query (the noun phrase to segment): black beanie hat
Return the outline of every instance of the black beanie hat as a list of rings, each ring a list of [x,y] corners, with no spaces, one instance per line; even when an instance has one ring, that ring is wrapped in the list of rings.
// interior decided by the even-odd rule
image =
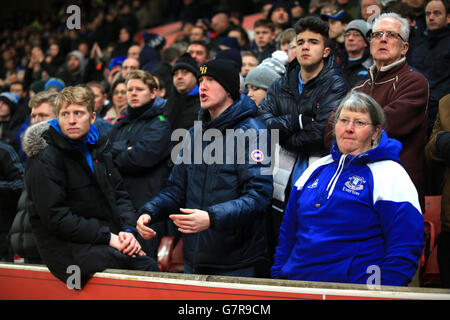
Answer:
[[[230,93],[231,96],[234,101],[238,100],[240,95],[240,84],[239,71],[236,65],[233,61],[225,59],[215,59],[203,64],[200,68],[200,73],[197,79],[203,76],[209,76],[213,78],[222,85],[225,90]]]
[[[189,71],[193,73],[197,78],[199,74],[199,69],[197,65],[197,62],[193,59],[189,53],[185,53],[179,57],[172,68],[172,75],[174,74],[176,70],[180,69],[184,69]]]

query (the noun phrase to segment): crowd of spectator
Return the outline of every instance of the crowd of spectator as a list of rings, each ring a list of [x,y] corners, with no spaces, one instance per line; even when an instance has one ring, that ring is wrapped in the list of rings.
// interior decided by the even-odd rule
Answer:
[[[348,92],[359,91],[371,96],[385,110],[387,135],[402,142],[400,161],[414,184],[423,212],[425,195],[443,195],[441,248],[450,247],[450,214],[447,191],[443,192],[440,185],[447,186],[444,170],[448,165],[446,110],[450,88],[450,17],[448,0],[372,0],[228,1],[190,0],[156,1],[134,0],[96,1],[80,0],[53,3],[50,12],[36,16],[27,11],[16,12],[2,22],[0,38],[0,222],[0,260],[12,261],[15,255],[20,255],[29,263],[41,262],[31,235],[31,227],[26,215],[27,192],[23,182],[24,168],[30,153],[24,151],[29,145],[24,134],[29,126],[58,116],[53,106],[56,93],[68,87],[81,86],[88,88],[95,97],[95,123],[100,135],[111,139],[114,163],[121,175],[136,211],[163,189],[173,165],[170,160],[171,149],[178,141],[170,140],[171,131],[192,128],[201,108],[197,82],[201,66],[212,60],[224,59],[232,61],[239,71],[239,95],[246,95],[256,104],[258,117],[270,129],[279,129],[281,142],[276,150],[281,160],[273,177],[274,185],[267,230],[269,262],[273,260],[284,212],[296,181],[315,160],[328,154],[334,140],[334,112]],[[152,104],[135,110],[127,96],[128,74],[140,70],[151,74]],[[181,237],[170,220],[155,226],[159,236],[145,243],[143,250],[156,259],[160,236],[167,234]],[[169,43],[164,35],[148,32],[150,28],[181,20],[182,25],[175,40]],[[66,6],[74,4],[81,8],[81,28],[70,30],[67,26]],[[450,255],[441,250],[440,263],[443,286],[450,286]],[[244,15],[261,13],[251,29],[242,27]],[[299,18],[310,17],[320,18],[324,25],[312,22],[316,27],[302,27]],[[323,43],[306,36],[309,32],[323,35]],[[389,28],[395,25],[397,32],[373,31],[377,28]],[[380,13],[388,14],[382,22],[373,23]]]

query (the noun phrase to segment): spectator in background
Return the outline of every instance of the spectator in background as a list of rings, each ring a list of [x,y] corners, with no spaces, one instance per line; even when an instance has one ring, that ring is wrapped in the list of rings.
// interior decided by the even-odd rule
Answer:
[[[197,83],[197,78],[199,70],[196,62],[188,53],[184,53],[177,61],[172,68],[173,90],[167,97],[167,101],[165,106],[163,115],[168,119],[173,131],[180,128],[188,130],[194,125],[194,121],[198,119],[198,113],[200,109],[199,93]]]
[[[289,28],[284,30],[279,34],[278,41],[279,48],[278,49],[288,53],[289,48],[289,44],[290,44],[292,40],[296,38],[296,34],[294,28]]]
[[[112,128],[112,124],[106,120],[104,119],[99,115],[95,120],[93,124],[97,129],[100,137],[107,137],[109,132]],[[100,100],[96,97],[100,94],[99,89],[100,89],[94,81],[94,85],[91,81],[89,85],[80,85],[88,89],[89,93],[94,97],[94,110],[97,114],[96,110],[103,101],[101,102],[97,100]],[[99,83],[97,84],[101,87]]]
[[[210,60],[209,50],[204,42],[200,41],[194,41],[189,44],[187,51],[196,61],[198,66],[200,66]]]
[[[114,125],[110,133],[110,139],[112,143],[111,152],[113,156],[114,163],[119,170],[124,182],[124,186],[130,196],[135,208],[139,208],[147,201],[158,193],[166,184],[169,173],[171,142],[171,127],[169,122],[163,115],[163,111],[166,101],[156,97],[157,89],[154,77],[146,71],[138,70],[129,73],[126,80],[126,95],[128,103],[126,116]],[[166,223],[161,223],[159,237],[145,243],[144,248],[147,255],[156,259],[160,238],[165,235]]]
[[[59,72],[56,77],[62,79],[67,86],[73,86],[84,83],[84,72],[83,68],[84,62],[84,58],[80,51],[75,50],[70,52],[67,56],[66,64],[62,71]]]
[[[66,85],[65,84],[63,80],[58,78],[51,78],[45,83],[44,90],[47,91],[58,92],[65,88]]]
[[[288,55],[283,51],[279,50],[274,52],[271,58],[267,58],[249,72],[245,80],[245,86],[248,91],[247,96],[253,100],[258,107],[261,101],[265,98],[267,90],[276,79],[286,74],[286,66],[288,62]]]
[[[116,57],[112,59],[108,65],[107,80],[109,84],[112,84],[117,78],[121,76],[122,67],[123,61],[127,58],[124,56],[120,57]]]
[[[425,9],[427,28],[427,32],[423,41],[412,48],[412,52],[409,60],[411,65],[424,74],[429,83],[428,118],[427,133],[428,137],[431,133],[438,110],[439,100],[450,92],[450,30],[448,26],[450,19],[450,4],[449,0],[432,0],[427,3]]]
[[[13,122],[12,118],[17,108],[17,104],[19,99],[17,94],[9,92],[4,92],[0,94],[0,140],[7,144],[11,145],[17,153],[19,150],[19,142],[17,139],[17,133],[20,127],[21,123],[19,122]]]
[[[133,58],[138,60],[139,59],[139,55],[141,50],[141,47],[139,45],[135,44],[130,46],[127,52],[127,58]]]
[[[18,123],[23,123],[29,115],[29,107],[28,109],[29,96],[27,90],[25,90],[24,83],[19,81],[11,83],[9,87],[9,92],[13,93],[18,95],[18,101],[16,109],[11,119],[11,123],[14,125]]]
[[[94,94],[94,109],[96,113],[96,118],[103,118],[105,115],[110,106],[108,105],[107,104],[107,95],[103,86],[100,82],[96,81],[91,81],[86,84],[93,92]]]
[[[144,45],[141,50],[139,56],[140,69],[148,72],[152,72],[155,67],[161,60],[161,53],[166,43],[165,37],[157,34],[149,33],[145,31],[143,33]]]
[[[241,26],[231,26],[229,29],[228,33],[228,37],[233,37],[237,39],[239,45],[241,50],[248,50],[250,47],[250,42],[247,31]]]
[[[254,52],[250,51],[243,51],[241,52],[242,62],[241,75],[245,78],[249,72],[259,64],[259,61],[257,56]]]
[[[427,27],[426,21],[425,10],[426,0],[405,0],[407,5],[414,9],[416,25],[417,28],[421,33],[424,32]]]
[[[119,78],[112,84],[110,92],[111,99],[112,103],[111,106],[106,113],[104,119],[113,124],[117,123],[121,119],[125,117],[127,110],[127,92],[126,88],[125,79]]]
[[[326,14],[322,15],[323,19],[329,22],[329,34],[330,46],[332,50],[332,56],[335,56],[337,63],[341,64],[345,57],[345,46],[344,42],[345,38],[344,35],[347,25],[352,19],[352,18],[348,13],[343,10],[335,11],[330,14]]]
[[[274,24],[271,20],[265,19],[260,19],[255,21],[253,31],[254,29],[254,46],[252,49],[258,56],[258,60],[262,61],[266,58],[271,56],[272,53],[276,50],[275,41],[275,37],[276,37]]]
[[[367,79],[369,75],[368,70],[372,65],[373,61],[371,57],[369,48],[370,42],[368,32],[370,32],[370,28],[367,22],[361,19],[354,20],[347,24],[345,31],[345,55],[341,64],[343,76],[347,81],[351,88],[361,81]]]
[[[206,41],[207,39],[207,35],[205,29],[199,26],[196,26],[194,25],[191,30],[189,36],[189,42],[198,41]]]
[[[291,8],[290,4],[286,1],[275,1],[272,5],[268,13],[268,19],[272,21],[274,25],[275,30],[274,31],[276,37],[284,30],[291,27]]]
[[[288,49],[288,62],[290,63],[294,60],[296,59],[296,47],[297,49],[296,37],[294,37],[289,44]]]
[[[128,51],[131,46],[137,44],[133,41],[132,36],[132,32],[130,27],[122,27],[119,31],[119,40],[115,46],[113,52],[112,50],[111,56],[112,58],[117,57],[127,56],[128,52]]]
[[[309,0],[303,1],[305,0],[301,1],[290,1],[291,7],[291,19],[293,24],[306,14],[306,10],[304,10],[308,7],[309,1]]]
[[[140,67],[139,60],[138,60],[134,58],[126,58],[123,62],[122,64],[121,73],[122,78],[125,79],[129,72],[136,70],[138,70]]]
[[[375,8],[369,8],[372,6],[377,6],[379,10],[380,15],[382,13],[383,7],[381,3],[381,0],[360,0],[360,14],[361,18],[367,22],[369,18],[370,17],[377,13],[377,9]],[[356,18],[356,17],[357,16],[353,17]]]
[[[211,47],[218,47],[219,44],[223,37],[227,36],[229,29],[231,25],[229,14],[226,10],[219,10],[214,12],[211,18],[211,24],[210,26],[213,32],[209,36]]]
[[[0,142],[0,261],[13,262],[13,253],[8,236],[9,231],[16,213],[18,200],[23,188],[23,179],[24,169],[19,157],[13,147],[1,141]]]

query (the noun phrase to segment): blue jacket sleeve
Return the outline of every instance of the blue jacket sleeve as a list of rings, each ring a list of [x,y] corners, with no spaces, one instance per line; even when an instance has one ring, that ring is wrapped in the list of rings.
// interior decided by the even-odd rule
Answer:
[[[375,208],[379,214],[382,228],[385,235],[385,254],[381,268],[381,284],[385,285],[406,286],[416,271],[421,254],[422,254],[424,229],[423,217],[419,211],[409,202],[402,202],[384,201],[376,201]]]

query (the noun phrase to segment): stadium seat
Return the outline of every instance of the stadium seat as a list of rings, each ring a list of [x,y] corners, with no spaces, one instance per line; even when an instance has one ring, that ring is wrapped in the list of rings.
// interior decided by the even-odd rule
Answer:
[[[440,215],[441,209],[441,196],[425,196],[425,203],[424,224],[425,232],[425,245],[420,263],[420,268],[419,281],[421,287],[440,287],[440,274],[437,259],[437,239],[440,233],[441,227]]]

